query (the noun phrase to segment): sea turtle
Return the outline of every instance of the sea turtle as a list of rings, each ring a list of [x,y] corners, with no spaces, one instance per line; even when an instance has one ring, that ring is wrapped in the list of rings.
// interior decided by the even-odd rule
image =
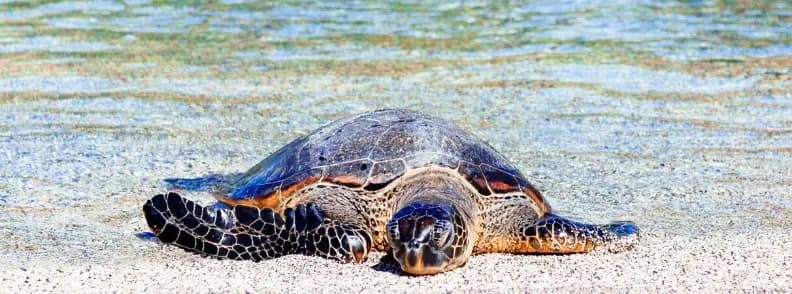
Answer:
[[[174,245],[192,252],[220,258],[257,261],[289,254],[315,255],[347,262],[363,262],[371,250],[388,251],[405,272],[416,275],[433,274],[461,267],[472,254],[497,252],[510,253],[580,253],[600,248],[615,252],[632,248],[637,242],[639,230],[632,222],[616,222],[606,225],[589,225],[569,220],[553,214],[547,202],[516,168],[484,141],[448,121],[410,110],[392,109],[360,114],[333,122],[287,144],[253,167],[223,193],[216,195],[220,205],[203,207],[172,192],[155,196],[144,204],[143,211],[149,227],[161,242]]]

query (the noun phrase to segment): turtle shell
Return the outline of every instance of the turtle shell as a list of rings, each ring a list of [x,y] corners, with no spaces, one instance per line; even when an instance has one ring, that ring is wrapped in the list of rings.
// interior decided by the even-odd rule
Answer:
[[[373,191],[379,190],[398,178],[408,170],[433,165],[437,165],[454,169],[482,195],[522,191],[540,206],[548,209],[542,197],[506,159],[481,139],[446,120],[413,111],[400,109],[390,109],[366,113],[335,121],[293,141],[278,150],[247,171],[220,200],[229,204],[243,204],[273,208],[282,200],[301,188],[317,182],[329,182],[348,187]]]

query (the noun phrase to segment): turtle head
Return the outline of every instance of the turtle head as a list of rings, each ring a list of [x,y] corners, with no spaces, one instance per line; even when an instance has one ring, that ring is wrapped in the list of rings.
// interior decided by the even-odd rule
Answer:
[[[412,275],[427,275],[447,271],[459,267],[465,263],[472,250],[472,243],[468,237],[468,225],[463,214],[453,204],[440,201],[415,200],[408,203],[395,213],[392,219],[387,223],[388,238],[394,257],[400,264],[402,270]]]

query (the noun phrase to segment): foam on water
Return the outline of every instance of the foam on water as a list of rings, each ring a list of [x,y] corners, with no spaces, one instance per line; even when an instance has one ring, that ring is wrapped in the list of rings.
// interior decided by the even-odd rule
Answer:
[[[450,84],[466,84],[489,81],[550,80],[579,83],[589,83],[607,89],[630,93],[648,93],[655,92],[668,93],[672,92],[683,93],[715,93],[745,90],[754,86],[759,78],[718,78],[698,77],[680,73],[655,71],[648,70],[637,67],[624,65],[591,65],[569,64],[546,64],[531,62],[517,62],[499,65],[476,65],[449,70],[444,68],[440,74],[434,73],[427,73],[416,76],[419,80],[429,77]]]
[[[71,42],[62,40],[52,36],[38,36],[34,37],[20,39],[9,42],[0,42],[0,53],[13,53],[26,52],[41,51],[58,53],[77,52],[94,52],[120,50],[121,46],[108,44],[103,42]]]
[[[120,11],[124,9],[124,6],[114,2],[104,1],[73,1],[71,2],[64,2],[44,4],[31,9],[23,10],[18,10],[0,11],[0,22],[11,21],[17,21],[36,18],[48,15],[70,13],[70,12],[81,11],[91,14],[100,13],[107,13]]]
[[[61,78],[37,77],[21,77],[17,78],[0,78],[0,93],[9,93],[31,91],[58,94],[81,93],[86,94],[120,90],[124,88],[122,82],[105,78],[97,77],[65,77]]]

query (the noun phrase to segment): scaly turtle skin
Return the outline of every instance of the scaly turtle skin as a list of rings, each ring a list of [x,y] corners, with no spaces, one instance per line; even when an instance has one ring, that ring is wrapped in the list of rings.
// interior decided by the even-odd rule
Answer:
[[[445,120],[408,110],[393,109],[361,114],[333,122],[286,145],[253,167],[223,194],[215,197],[225,205],[202,207],[174,193],[154,196],[142,206],[148,225],[161,241],[197,253],[222,258],[259,261],[289,254],[303,254],[321,256],[346,262],[363,262],[370,250],[389,251],[407,273],[418,275],[439,273],[462,266],[472,254],[496,252],[513,253],[579,253],[601,248],[611,251],[631,249],[638,241],[638,228],[630,222],[619,222],[606,225],[586,225],[554,215],[546,201],[505,158],[479,138]]]

